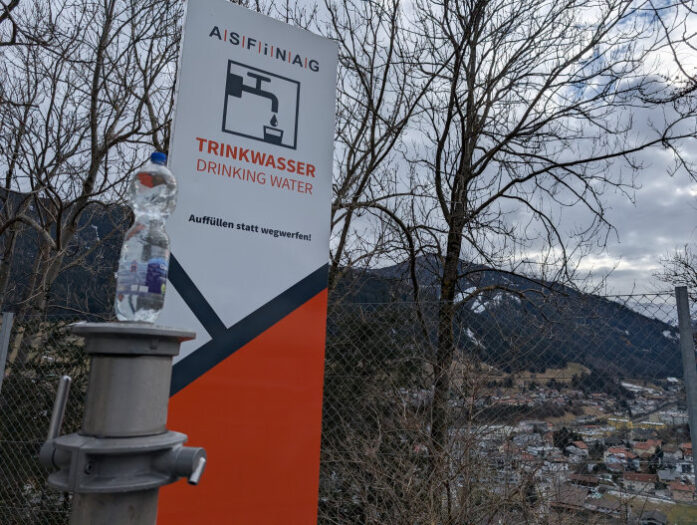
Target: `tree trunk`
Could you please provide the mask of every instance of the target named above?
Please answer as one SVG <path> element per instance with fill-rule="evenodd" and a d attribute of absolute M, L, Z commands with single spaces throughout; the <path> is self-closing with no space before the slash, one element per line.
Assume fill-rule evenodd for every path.
<path fill-rule="evenodd" d="M 448 451 L 450 416 L 448 403 L 450 395 L 450 371 L 454 354 L 454 336 L 453 332 L 454 310 L 454 301 L 457 284 L 459 259 L 462 242 L 462 229 L 461 220 L 454 219 L 448 234 L 448 241 L 441 279 L 438 312 L 438 326 L 436 356 L 433 367 L 434 375 L 434 393 L 432 407 L 431 432 L 431 471 L 434 499 L 431 503 L 440 508 L 445 498 L 447 503 L 446 514 L 446 522 L 450 523 L 451 509 L 451 493 L 449 479 L 449 456 Z M 441 486 L 445 494 L 440 490 Z"/>
<path fill-rule="evenodd" d="M 45 262 L 50 252 L 50 248 L 47 243 L 42 241 L 35 259 L 24 300 L 17 310 L 16 317 L 19 325 L 31 320 L 30 328 L 25 327 L 21 335 L 21 339 L 15 342 L 16 349 L 8 358 L 9 364 L 14 368 L 19 369 L 23 368 L 28 357 L 32 343 L 33 337 L 32 330 L 38 320 L 35 315 L 37 312 L 35 309 L 37 300 L 36 295 L 38 291 L 38 283 L 45 270 Z"/>
<path fill-rule="evenodd" d="M 456 285 L 460 243 L 455 233 L 449 234 L 448 248 L 444 263 L 440 289 L 440 300 L 438 308 L 438 324 L 436 357 L 434 365 L 434 391 L 431 438 L 436 451 L 446 447 L 447 438 L 448 418 L 447 403 L 450 389 L 449 378 L 449 370 L 453 355 L 453 336 L 454 300 Z"/>
<path fill-rule="evenodd" d="M 45 314 L 46 310 L 49 305 L 49 300 L 52 286 L 59 274 L 64 260 L 64 254 L 59 254 L 49 263 L 41 276 L 40 284 L 38 285 L 36 298 L 33 307 L 33 311 L 40 314 Z"/>

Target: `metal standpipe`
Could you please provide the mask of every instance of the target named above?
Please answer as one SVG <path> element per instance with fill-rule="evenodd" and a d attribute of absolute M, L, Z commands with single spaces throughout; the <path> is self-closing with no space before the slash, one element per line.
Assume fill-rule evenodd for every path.
<path fill-rule="evenodd" d="M 179 353 L 180 342 L 195 338 L 194 333 L 142 323 L 119 322 L 115 323 L 81 323 L 73 326 L 73 333 L 85 337 L 85 350 L 90 357 L 89 382 L 82 429 L 77 433 L 58 437 L 67 399 L 70 378 L 62 377 L 53 411 L 48 437 L 40 452 L 40 460 L 47 468 L 59 469 L 49 475 L 48 483 L 53 488 L 74 493 L 70 525 L 156 525 L 159 488 L 186 476 L 191 484 L 197 484 L 205 468 L 206 454 L 202 448 L 183 447 L 188 436 L 167 430 L 166 425 L 173 357 Z"/>

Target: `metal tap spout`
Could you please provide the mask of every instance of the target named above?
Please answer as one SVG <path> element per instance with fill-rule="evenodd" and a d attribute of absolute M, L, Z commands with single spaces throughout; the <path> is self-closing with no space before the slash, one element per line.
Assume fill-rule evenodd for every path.
<path fill-rule="evenodd" d="M 270 78 L 248 71 L 247 76 L 255 80 L 255 85 L 251 86 L 244 84 L 242 76 L 231 73 L 228 73 L 226 88 L 226 94 L 240 98 L 243 92 L 245 92 L 271 100 L 271 109 L 273 113 L 278 113 L 279 102 L 276 95 L 268 91 L 262 89 L 262 82 L 270 82 Z"/>

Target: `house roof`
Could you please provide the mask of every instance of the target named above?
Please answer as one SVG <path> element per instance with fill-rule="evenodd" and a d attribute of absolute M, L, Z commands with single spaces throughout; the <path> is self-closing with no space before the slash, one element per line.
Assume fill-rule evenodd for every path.
<path fill-rule="evenodd" d="M 669 486 L 672 491 L 693 492 L 694 492 L 695 488 L 693 485 L 685 484 L 684 484 L 680 482 L 672 482 L 668 484 L 670 485 Z"/>
<path fill-rule="evenodd" d="M 522 452 L 520 455 L 520 459 L 525 462 L 532 462 L 537 460 L 538 458 L 531 454 L 526 452 Z"/>
<path fill-rule="evenodd" d="M 565 507 L 580 508 L 582 507 L 588 494 L 588 489 L 570 485 L 561 485 L 553 497 L 553 505 L 556 505 Z"/>
<path fill-rule="evenodd" d="M 658 477 L 654 474 L 633 472 L 625 472 L 623 476 L 626 481 L 632 481 L 648 483 L 656 482 Z"/>
<path fill-rule="evenodd" d="M 590 485 L 599 485 L 600 480 L 597 476 L 582 474 L 571 474 L 568 479 L 572 482 Z"/>
<path fill-rule="evenodd" d="M 660 480 L 663 481 L 671 481 L 676 479 L 677 478 L 677 474 L 673 471 L 668 469 L 660 469 L 662 470 L 658 470 L 657 474 Z"/>
<path fill-rule="evenodd" d="M 649 450 L 649 449 L 658 447 L 662 444 L 660 440 L 651 440 L 653 439 L 642 442 L 638 442 L 634 443 L 633 448 L 639 450 Z"/>
<path fill-rule="evenodd" d="M 606 450 L 607 454 L 618 455 L 622 455 L 629 459 L 633 459 L 637 457 L 634 453 L 623 447 L 611 447 Z"/>
<path fill-rule="evenodd" d="M 583 450 L 587 450 L 588 449 L 588 445 L 585 442 L 581 441 L 574 441 L 572 444 L 578 448 Z"/>

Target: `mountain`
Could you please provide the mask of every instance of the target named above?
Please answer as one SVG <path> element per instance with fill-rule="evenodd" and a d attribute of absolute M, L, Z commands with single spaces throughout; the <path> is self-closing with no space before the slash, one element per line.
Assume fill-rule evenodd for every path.
<path fill-rule="evenodd" d="M 52 286 L 49 301 L 48 316 L 81 315 L 87 318 L 111 317 L 115 282 L 114 277 L 124 233 L 131 221 L 131 210 L 123 206 L 92 203 L 87 206 L 80 216 L 77 234 L 66 248 L 63 269 Z M 30 287 L 38 255 L 39 237 L 35 230 L 24 225 L 19 231 L 16 239 L 11 262 L 11 277 L 6 296 L 3 300 L 4 310 L 16 311 L 20 309 Z M 2 204 L 17 209 L 26 195 L 14 192 L 0 194 L 3 198 Z M 27 212 L 36 222 L 41 223 L 45 218 L 32 203 Z M 4 252 L 7 235 L 0 236 L 0 254 Z M 55 224 L 50 231 L 55 239 Z"/>
<path fill-rule="evenodd" d="M 682 377 L 682 367 L 677 328 L 661 319 L 643 314 L 657 311 L 648 309 L 640 301 L 630 302 L 622 299 L 586 294 L 560 284 L 535 280 L 460 261 L 456 316 L 454 325 L 455 339 L 459 341 L 460 351 L 475 355 L 483 362 L 505 372 L 541 372 L 549 368 L 563 368 L 570 362 L 579 362 L 598 376 L 617 378 L 659 379 L 671 376 Z M 413 290 L 410 284 L 408 264 L 404 263 L 383 268 L 355 273 L 335 292 L 343 301 L 357 303 L 384 303 L 383 308 L 412 300 Z M 435 257 L 424 257 L 417 260 L 416 271 L 425 318 L 429 319 L 431 338 L 435 336 L 439 263 Z M 674 309 L 673 298 L 660 296 L 666 308 L 657 310 Z M 470 293 L 486 287 L 495 288 L 469 299 Z"/>
<path fill-rule="evenodd" d="M 462 261 L 459 265 L 458 303 L 454 329 L 460 352 L 475 355 L 483 362 L 507 372 L 527 370 L 537 372 L 550 368 L 563 368 L 568 362 L 578 362 L 593 371 L 596 376 L 653 379 L 682 375 L 677 329 L 665 321 L 670 315 L 658 319 L 642 313 L 664 312 L 668 309 L 648 310 L 644 304 L 639 312 L 618 300 L 582 293 L 557 283 L 538 281 Z M 49 314 L 55 315 L 78 312 L 87 317 L 112 315 L 115 270 L 124 230 L 130 221 L 129 209 L 117 206 L 103 207 L 96 204 L 82 214 L 80 233 L 70 247 L 66 258 L 69 268 L 60 274 L 52 289 Z M 348 271 L 332 294 L 332 303 L 342 302 L 379 304 L 383 310 L 409 304 L 413 299 L 409 264 L 402 263 L 384 268 Z M 16 308 L 30 282 L 33 263 L 37 256 L 36 233 L 25 227 L 18 238 L 12 265 L 12 286 L 5 300 L 5 308 Z M 436 256 L 418 258 L 415 268 L 421 306 L 427 325 L 428 338 L 435 338 L 440 262 Z M 468 300 L 469 293 L 487 287 L 492 289 Z M 411 317 L 409 324 L 415 323 L 417 318 Z M 330 317 L 330 327 L 337 322 Z"/>

